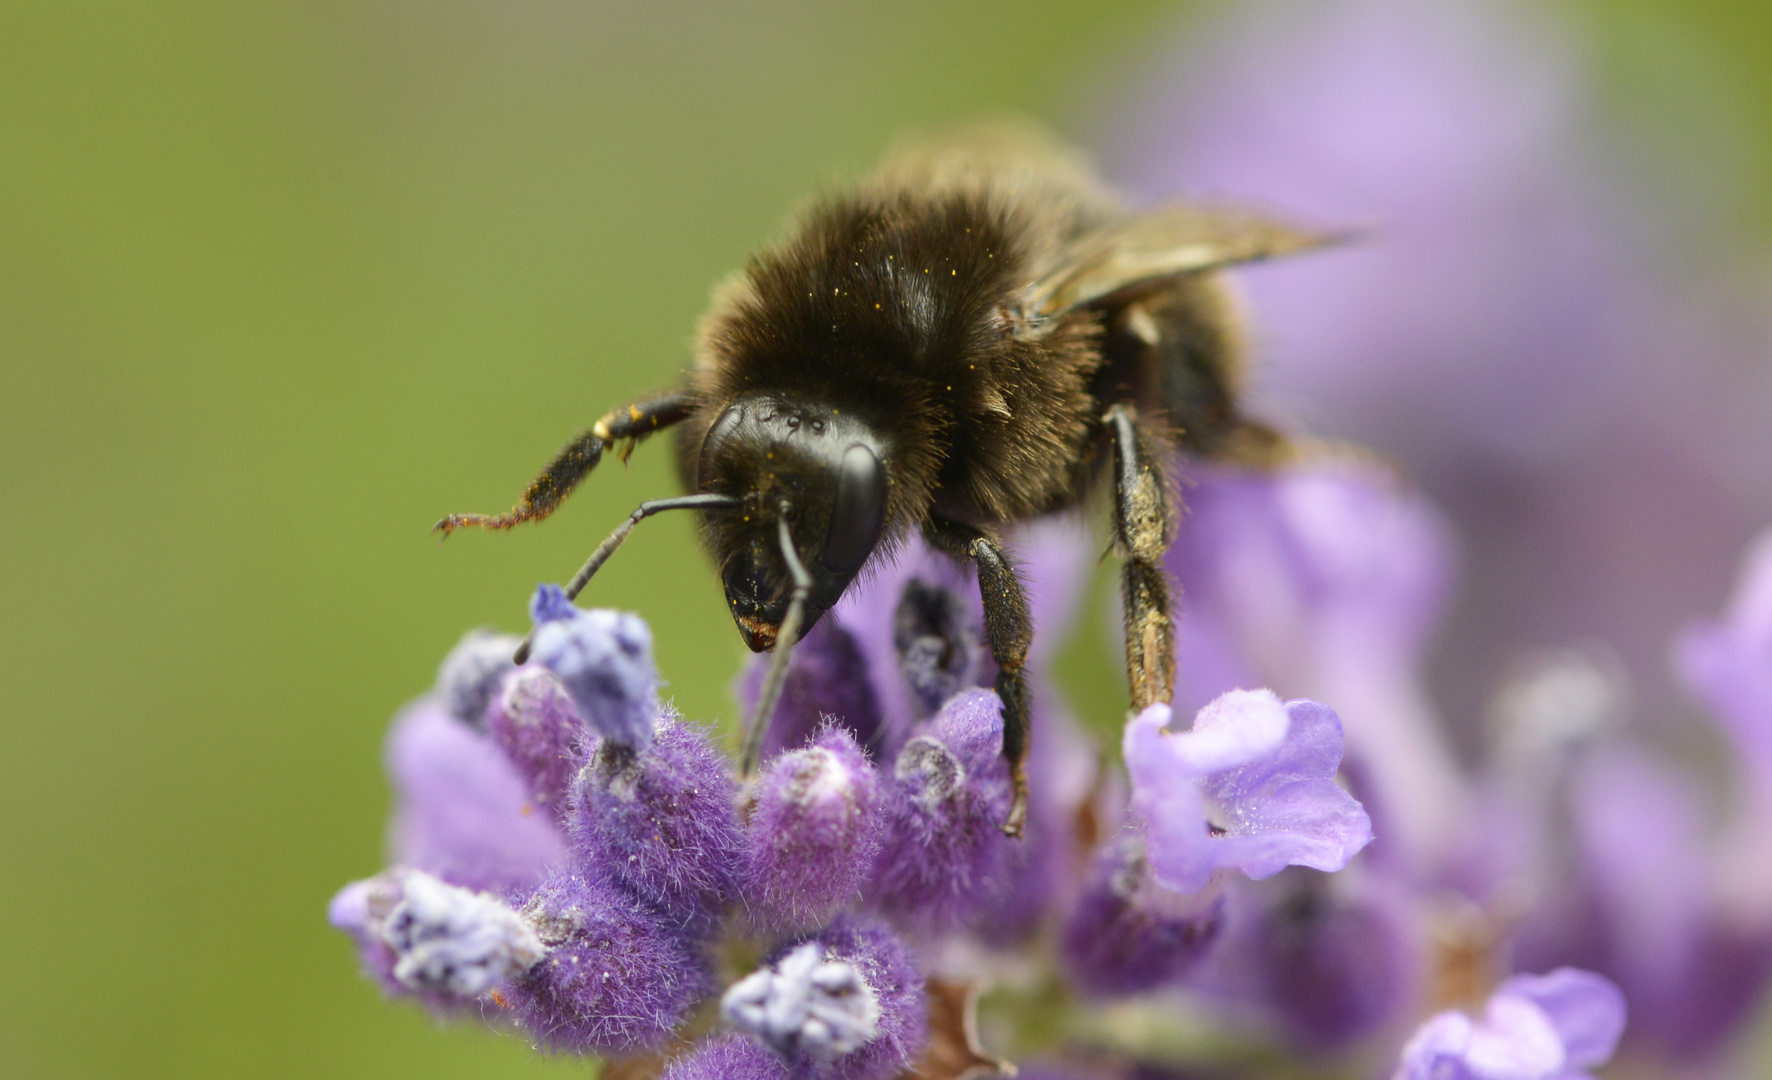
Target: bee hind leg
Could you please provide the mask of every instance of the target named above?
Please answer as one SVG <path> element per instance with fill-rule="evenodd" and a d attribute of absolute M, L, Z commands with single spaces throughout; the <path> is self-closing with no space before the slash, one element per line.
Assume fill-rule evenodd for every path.
<path fill-rule="evenodd" d="M 1174 637 L 1168 579 L 1161 562 L 1174 533 L 1168 481 L 1161 459 L 1152 452 L 1151 439 L 1138 425 L 1130 406 L 1115 404 L 1102 417 L 1112 438 L 1115 545 L 1122 560 L 1122 585 L 1127 669 L 1133 710 L 1138 711 L 1154 703 L 1171 701 L 1174 687 Z"/>
<path fill-rule="evenodd" d="M 446 537 L 457 528 L 469 526 L 495 530 L 506 530 L 524 522 L 540 520 L 550 515 L 617 442 L 624 442 L 623 461 L 635 443 L 655 431 L 673 425 L 688 416 L 694 404 L 687 392 L 677 391 L 611 410 L 589 430 L 568 443 L 528 486 L 513 509 L 501 514 L 450 514 L 439 521 L 432 529 Z"/>
<path fill-rule="evenodd" d="M 976 566 L 984 613 L 986 635 L 998 670 L 994 687 L 1002 703 L 1003 755 L 1009 767 L 1013 799 L 1002 828 L 1009 837 L 1021 837 L 1029 804 L 1025 768 L 1031 713 L 1024 666 L 1032 635 L 1031 616 L 1019 575 L 999 541 L 987 532 L 967 525 L 939 519 L 932 521 L 925 531 L 932 545 L 957 558 L 970 559 Z"/>

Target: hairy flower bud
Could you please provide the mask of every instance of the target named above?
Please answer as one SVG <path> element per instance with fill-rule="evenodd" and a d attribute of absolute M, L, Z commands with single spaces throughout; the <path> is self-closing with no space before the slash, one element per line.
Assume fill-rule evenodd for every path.
<path fill-rule="evenodd" d="M 876 822 L 877 777 L 874 768 L 846 729 L 830 726 L 818 736 L 812 746 L 778 756 L 761 779 L 749 825 L 745 892 L 749 914 L 760 925 L 784 931 L 805 929 L 826 922 L 841 904 L 856 897 L 877 851 Z"/>

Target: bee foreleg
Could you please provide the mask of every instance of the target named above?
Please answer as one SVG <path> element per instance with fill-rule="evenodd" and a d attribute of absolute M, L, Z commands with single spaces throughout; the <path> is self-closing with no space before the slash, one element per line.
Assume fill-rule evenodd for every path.
<path fill-rule="evenodd" d="M 677 391 L 612 410 L 588 430 L 566 445 L 528 486 L 513 509 L 503 514 L 452 514 L 439 521 L 432 529 L 446 536 L 459 527 L 470 526 L 501 530 L 532 520 L 540 520 L 553 512 L 617 441 L 627 440 L 629 446 L 655 431 L 682 421 L 692 409 L 692 398 L 685 392 Z"/>
<path fill-rule="evenodd" d="M 1114 518 L 1116 549 L 1123 560 L 1122 584 L 1127 667 L 1133 710 L 1172 700 L 1174 681 L 1174 644 L 1168 581 L 1161 561 L 1172 538 L 1173 523 L 1167 479 L 1159 458 L 1152 453 L 1148 436 L 1140 429 L 1129 406 L 1115 404 L 1102 417 L 1110 430 L 1114 452 Z"/>
<path fill-rule="evenodd" d="M 1002 828 L 1009 837 L 1020 837 L 1025 823 L 1028 800 L 1025 765 L 1030 725 L 1030 705 L 1024 666 L 1032 635 L 1031 616 L 1017 570 L 996 538 L 977 528 L 935 518 L 925 531 L 932 545 L 956 557 L 969 558 L 976 566 L 984 613 L 985 630 L 998 671 L 994 686 L 1002 703 L 1003 755 L 1008 764 L 1012 786 L 1012 802 Z"/>

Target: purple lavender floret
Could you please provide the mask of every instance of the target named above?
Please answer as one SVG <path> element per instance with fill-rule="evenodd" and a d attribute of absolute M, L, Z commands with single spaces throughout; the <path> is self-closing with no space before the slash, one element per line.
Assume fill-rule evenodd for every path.
<path fill-rule="evenodd" d="M 658 719 L 655 739 L 643 754 L 607 740 L 594 744 L 572 785 L 567 823 L 577 857 L 609 876 L 637 900 L 686 925 L 704 925 L 736 899 L 746 843 L 734 806 L 736 788 L 725 759 L 700 728 L 667 714 Z"/>
<path fill-rule="evenodd" d="M 1223 925 L 1224 895 L 1218 888 L 1182 895 L 1154 881 L 1140 838 L 1125 837 L 1096 857 L 1085 890 L 1064 925 L 1060 949 L 1068 977 L 1081 992 L 1094 997 L 1110 997 L 1148 991 L 1176 981 L 1202 960 L 1218 938 Z"/>
<path fill-rule="evenodd" d="M 1602 976 L 1571 968 L 1561 968 L 1543 976 L 1517 976 L 1504 981 L 1489 999 L 1480 1021 L 1454 1011 L 1440 1013 L 1421 1026 L 1406 1046 L 1392 1080 L 1576 1080 L 1610 1059 L 1625 1026 L 1626 1008 L 1622 992 Z"/>
<path fill-rule="evenodd" d="M 386 766 L 396 792 L 389 847 L 392 863 L 424 870 L 454 884 L 490 890 L 531 886 L 566 854 L 566 839 L 547 814 L 535 814 L 528 784 L 493 740 L 456 719 L 430 698 L 408 707 L 396 720 L 386 744 Z"/>
<path fill-rule="evenodd" d="M 881 845 L 869 897 L 883 912 L 904 923 L 926 929 L 950 928 L 993 901 L 1007 885 L 1014 843 L 1000 831 L 1010 800 L 1008 772 L 1001 758 L 1002 723 L 1000 701 L 992 690 L 972 689 L 949 700 L 922 733 L 905 743 L 885 784 L 880 827 Z"/>
<path fill-rule="evenodd" d="M 397 870 L 344 887 L 328 907 L 329 922 L 351 934 L 358 944 L 365 968 L 389 993 L 414 994 L 436 1009 L 458 1006 L 531 969 L 542 960 L 547 950 L 531 929 L 509 906 L 493 895 L 455 887 L 421 871 Z"/>
<path fill-rule="evenodd" d="M 490 737 L 499 745 L 527 783 L 532 800 L 559 818 L 563 818 L 571 783 L 579 768 L 590 736 L 574 702 L 556 676 L 545 668 L 526 666 L 508 673 L 486 712 L 486 728 Z"/>
<path fill-rule="evenodd" d="M 516 667 L 513 657 L 521 642 L 517 637 L 482 628 L 468 632 L 444 660 L 438 670 L 436 687 L 445 708 L 459 720 L 476 728 L 483 727 L 487 709 L 503 678 Z"/>
<path fill-rule="evenodd" d="M 1312 701 L 1283 704 L 1269 691 L 1230 691 L 1199 712 L 1190 731 L 1168 732 L 1169 706 L 1153 705 L 1127 723 L 1123 754 L 1133 782 L 1133 811 L 1146 828 L 1148 858 L 1157 881 L 1179 892 L 1192 892 L 1204 887 L 1217 867 L 1236 868 L 1254 880 L 1268 877 L 1290 864 L 1337 871 L 1371 840 L 1371 822 L 1360 805 L 1333 781 L 1341 759 L 1341 725 L 1333 710 Z"/>
<path fill-rule="evenodd" d="M 792 1075 L 810 1080 L 882 1080 L 895 1075 L 921 1052 L 926 1035 L 926 1008 L 921 977 L 906 946 L 885 925 L 844 916 L 811 939 L 788 946 L 766 964 L 729 988 L 722 1000 L 721 1013 L 729 1023 L 769 1045 L 788 1065 Z"/>
<path fill-rule="evenodd" d="M 676 1060 L 664 1072 L 660 1080 L 789 1080 L 790 1075 L 786 1063 L 775 1052 L 746 1036 L 728 1033 L 711 1038 Z"/>
<path fill-rule="evenodd" d="M 876 771 L 847 729 L 832 725 L 818 735 L 811 746 L 776 757 L 760 780 L 747 834 L 747 861 L 743 893 L 749 914 L 758 925 L 781 932 L 804 930 L 826 922 L 842 904 L 857 898 L 878 849 L 876 810 L 878 782 Z"/>
<path fill-rule="evenodd" d="M 556 585 L 539 585 L 530 606 L 535 626 L 531 660 L 557 675 L 589 726 L 607 740 L 643 753 L 653 736 L 653 725 L 660 711 L 649 627 L 638 615 L 604 609 L 584 610 L 575 607 Z"/>
<path fill-rule="evenodd" d="M 687 940 L 661 924 L 655 915 L 619 889 L 578 869 L 555 872 L 525 899 L 519 913 L 548 951 L 546 959 L 512 982 L 504 996 L 520 1023 L 545 1045 L 558 1050 L 613 1055 L 630 1054 L 661 1045 L 692 1005 L 715 987 L 707 962 Z"/>

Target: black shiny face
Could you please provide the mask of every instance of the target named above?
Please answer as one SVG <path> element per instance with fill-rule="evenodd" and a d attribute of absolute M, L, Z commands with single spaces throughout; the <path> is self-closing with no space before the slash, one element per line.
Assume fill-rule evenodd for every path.
<path fill-rule="evenodd" d="M 743 397 L 728 407 L 707 431 L 698 462 L 698 490 L 732 495 L 745 501 L 744 509 L 712 511 L 707 518 L 717 546 L 729 608 L 748 646 L 756 652 L 772 648 L 786 612 L 791 582 L 780 550 L 777 523 L 784 509 L 796 552 L 812 578 L 802 633 L 838 600 L 880 541 L 885 521 L 888 481 L 884 460 L 889 450 L 871 426 L 834 408 L 773 396 Z"/>

